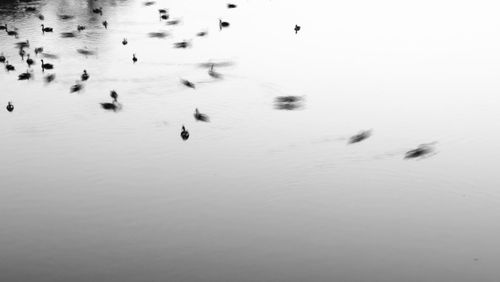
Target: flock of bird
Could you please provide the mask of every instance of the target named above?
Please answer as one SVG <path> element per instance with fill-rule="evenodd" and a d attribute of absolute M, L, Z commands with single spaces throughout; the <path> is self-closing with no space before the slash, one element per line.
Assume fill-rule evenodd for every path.
<path fill-rule="evenodd" d="M 28 80 L 32 78 L 32 72 L 31 67 L 36 63 L 25 50 L 30 48 L 29 40 L 16 43 L 21 59 L 28 65 L 28 70 L 18 75 L 18 80 Z M 278 109 L 292 110 L 297 108 L 297 104 L 301 101 L 301 97 L 291 96 L 276 97 L 276 104 Z M 405 158 L 417 158 L 429 155 L 434 150 L 430 144 L 424 144 L 414 149 L 406 152 Z M 118 101 L 118 93 L 114 90 L 110 91 L 111 102 L 99 103 L 104 110 L 118 111 L 123 107 Z M 84 88 L 82 82 L 89 80 L 90 76 L 84 69 L 79 81 L 74 85 L 70 87 L 70 93 L 78 92 Z M 351 137 L 348 142 L 350 144 L 358 143 L 370 137 L 372 131 L 366 130 L 359 133 Z M 16 71 L 15 67 L 9 62 L 2 52 L 0 55 L 0 61 L 4 66 L 7 72 Z M 10 30 L 8 24 L 0 25 L 0 30 L 5 31 L 8 36 L 12 36 L 18 38 L 19 35 L 16 29 Z M 209 122 L 209 117 L 201 112 L 196 108 L 194 114 L 194 118 L 198 121 Z M 169 20 L 170 17 L 168 9 L 157 9 L 161 20 Z M 219 73 L 214 70 L 214 64 L 210 64 L 208 72 L 209 76 L 217 79 L 222 77 Z M 42 72 L 54 69 L 54 65 L 46 62 L 40 58 Z M 182 41 L 173 44 L 175 48 L 187 48 L 191 44 L 187 41 Z M 219 31 L 229 27 L 230 23 L 219 18 Z M 189 133 L 183 124 L 180 136 L 184 140 L 189 139 Z M 43 34 L 55 32 L 53 28 L 41 24 L 41 30 Z M 187 80 L 181 79 L 181 83 L 185 86 L 193 89 L 196 87 L 194 83 Z M 40 53 L 50 58 L 47 54 L 41 53 L 44 51 L 43 47 L 34 48 L 35 57 Z M 55 79 L 55 74 L 48 74 L 45 78 L 45 82 L 49 83 Z M 103 8 L 99 7 L 92 10 L 93 14 L 103 15 Z M 92 54 L 92 51 L 84 49 L 77 49 L 79 53 L 86 55 Z M 14 112 L 14 106 L 12 102 L 8 102 L 6 109 L 10 112 Z M 159 33 L 150 33 L 151 37 L 162 37 L 166 35 Z M 237 4 L 228 3 L 226 7 L 229 9 L 237 8 Z M 78 33 L 84 31 L 86 27 L 78 24 L 77 29 Z M 294 31 L 296 35 L 301 29 L 301 26 L 295 24 Z M 74 37 L 73 33 L 62 33 L 61 37 Z M 171 20 L 166 23 L 173 26 L 178 23 L 178 20 Z M 28 12 L 35 12 L 36 8 L 32 7 L 28 7 L 24 9 Z M 132 56 L 132 63 L 137 63 L 138 59 L 135 53 Z M 73 17 L 69 15 L 60 15 L 60 19 L 69 19 Z M 105 19 L 101 24 L 106 30 L 109 24 Z M 150 6 L 156 3 L 153 1 L 144 2 L 144 6 Z M 203 31 L 196 34 L 201 37 L 206 35 L 207 31 Z M 123 38 L 122 45 L 128 45 L 128 38 Z M 46 18 L 41 14 L 37 16 L 42 21 Z M 26 55 L 26 61 L 24 60 Z"/>

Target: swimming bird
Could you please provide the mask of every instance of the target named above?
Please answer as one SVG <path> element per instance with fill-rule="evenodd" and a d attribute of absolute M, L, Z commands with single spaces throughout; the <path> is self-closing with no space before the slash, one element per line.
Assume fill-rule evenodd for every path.
<path fill-rule="evenodd" d="M 10 62 L 6 61 L 5 63 L 5 67 L 8 72 L 10 71 L 14 71 L 15 69 L 16 68 L 12 65 L 8 63 Z"/>
<path fill-rule="evenodd" d="M 29 40 L 25 40 L 27 41 L 17 42 L 15 45 L 19 48 L 29 48 L 30 46 Z"/>
<path fill-rule="evenodd" d="M 205 114 L 200 113 L 198 109 L 196 107 L 194 115 L 195 120 L 199 121 L 208 122 L 209 122 L 209 117 Z"/>
<path fill-rule="evenodd" d="M 18 36 L 18 32 L 14 30 L 15 31 L 11 30 L 6 30 L 8 35 L 11 36 L 13 36 L 17 38 Z"/>
<path fill-rule="evenodd" d="M 181 83 L 186 86 L 190 88 L 195 89 L 195 84 L 187 80 L 181 79 Z"/>
<path fill-rule="evenodd" d="M 198 32 L 196 35 L 200 37 L 206 36 L 207 34 L 207 32 L 205 31 L 200 31 L 202 32 Z"/>
<path fill-rule="evenodd" d="M 190 42 L 184 40 L 184 41 L 174 43 L 174 47 L 177 48 L 186 48 L 190 46 Z"/>
<path fill-rule="evenodd" d="M 42 71 L 44 71 L 46 69 L 53 69 L 54 67 L 53 65 L 48 63 L 44 63 L 44 62 L 43 58 L 41 61 L 42 63 L 41 68 L 42 66 Z"/>
<path fill-rule="evenodd" d="M 219 19 L 219 27 L 221 31 L 223 29 L 221 28 L 226 28 L 230 26 L 229 22 L 221 21 L 223 20 Z"/>
<path fill-rule="evenodd" d="M 121 109 L 121 104 L 120 104 L 116 101 L 111 102 L 113 103 L 100 103 L 101 107 L 106 110 L 111 110 L 116 112 L 117 111 Z"/>
<path fill-rule="evenodd" d="M 28 70 L 24 73 L 19 74 L 18 79 L 19 80 L 29 80 L 31 78 L 31 74 Z"/>
<path fill-rule="evenodd" d="M 176 25 L 180 23 L 180 20 L 169 20 L 171 21 L 167 21 L 166 24 L 169 25 Z"/>
<path fill-rule="evenodd" d="M 63 15 L 58 15 L 59 19 L 63 20 L 67 20 L 75 18 L 74 17 L 73 15 L 61 14 Z"/>
<path fill-rule="evenodd" d="M 36 12 L 36 8 L 34 7 L 26 7 L 25 10 L 27 12 Z"/>
<path fill-rule="evenodd" d="M 45 76 L 45 80 L 47 84 L 48 83 L 52 82 L 55 78 L 55 74 L 52 74 Z"/>
<path fill-rule="evenodd" d="M 423 144 L 421 145 L 415 149 L 408 151 L 405 155 L 405 159 L 414 158 L 418 158 L 427 155 L 433 151 L 433 148 L 428 144 Z"/>
<path fill-rule="evenodd" d="M 160 9 L 158 10 L 160 14 L 166 14 L 168 11 L 168 9 Z"/>
<path fill-rule="evenodd" d="M 71 86 L 70 91 L 70 93 L 79 92 L 82 88 L 83 90 L 83 85 L 77 81 L 75 84 L 76 85 Z"/>
<path fill-rule="evenodd" d="M 7 111 L 12 112 L 14 110 L 14 106 L 13 106 L 12 102 L 8 102 L 8 105 L 6 107 Z"/>
<path fill-rule="evenodd" d="M 169 15 L 167 14 L 161 14 L 160 19 L 164 20 L 168 20 L 169 19 Z"/>
<path fill-rule="evenodd" d="M 82 75 L 81 76 L 81 80 L 84 81 L 88 80 L 89 78 L 89 76 L 86 70 L 84 70 Z"/>
<path fill-rule="evenodd" d="M 297 25 L 295 25 L 294 30 L 297 35 L 298 31 L 300 31 L 301 27 Z"/>
<path fill-rule="evenodd" d="M 182 127 L 181 137 L 185 142 L 189 137 L 189 132 L 186 130 L 184 124 Z"/>
<path fill-rule="evenodd" d="M 133 63 L 136 63 L 138 59 L 137 59 L 135 54 L 133 54 L 133 59 L 132 57 Z"/>
<path fill-rule="evenodd" d="M 53 28 L 49 27 L 45 27 L 44 24 L 41 24 L 42 30 L 43 33 L 48 32 L 53 32 Z"/>
<path fill-rule="evenodd" d="M 0 55 L 0 63 L 5 63 L 6 59 L 6 58 L 3 54 L 2 52 Z"/>
<path fill-rule="evenodd" d="M 351 144 L 360 142 L 370 137 L 371 135 L 371 130 L 365 130 L 367 131 L 362 131 L 359 133 L 351 137 L 350 138 L 348 143 Z"/>
<path fill-rule="evenodd" d="M 26 62 L 28 65 L 28 67 L 32 67 L 30 66 L 33 65 L 35 63 L 33 59 L 30 58 L 30 54 L 27 54 L 27 58 Z"/>
<path fill-rule="evenodd" d="M 110 91 L 110 97 L 114 100 L 112 101 L 117 102 L 118 95 L 116 91 L 115 90 L 111 90 L 113 91 Z"/>
<path fill-rule="evenodd" d="M 37 47 L 37 49 L 36 47 L 34 51 L 36 56 L 37 55 L 39 54 L 37 53 L 42 53 L 44 49 L 42 48 L 44 47 Z"/>
<path fill-rule="evenodd" d="M 102 8 L 103 7 L 98 7 L 100 8 L 95 8 L 93 9 L 93 13 L 98 14 L 100 14 L 102 16 L 103 13 Z"/>
<path fill-rule="evenodd" d="M 122 42 L 123 45 L 127 45 L 128 43 L 128 41 L 125 37 Z"/>
<path fill-rule="evenodd" d="M 78 31 L 80 32 L 86 29 L 86 27 L 81 25 L 78 25 L 77 28 Z"/>
<path fill-rule="evenodd" d="M 0 30 L 7 30 L 7 24 L 3 24 L 5 25 L 0 25 Z"/>
<path fill-rule="evenodd" d="M 238 6 L 235 4 L 228 3 L 227 6 L 228 9 L 236 8 Z"/>
<path fill-rule="evenodd" d="M 38 18 L 43 21 L 45 19 L 44 15 L 40 14 L 39 13 Z"/>
<path fill-rule="evenodd" d="M 102 23 L 105 28 L 106 29 L 107 29 L 108 23 L 106 20 L 102 22 Z"/>

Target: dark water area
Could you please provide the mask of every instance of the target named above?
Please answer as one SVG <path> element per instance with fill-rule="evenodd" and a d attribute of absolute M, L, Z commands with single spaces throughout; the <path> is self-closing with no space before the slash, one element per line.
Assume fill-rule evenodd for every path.
<path fill-rule="evenodd" d="M 145 5 L 146 1 L 0 0 L 0 24 L 18 33 L 17 38 L 0 29 L 0 52 L 16 70 L 8 71 L 0 64 L 0 280 L 29 282 L 192 281 L 381 281 L 498 281 L 500 257 L 497 235 L 500 230 L 499 124 L 500 56 L 498 5 L 488 0 L 476 4 L 426 0 L 416 5 L 389 0 L 350 2 L 263 0 L 233 2 L 237 6 L 228 10 L 227 1 L 161 0 Z M 162 19 L 158 9 L 168 9 L 168 19 Z M 21 59 L 19 46 L 30 40 Z M 26 62 L 28 53 L 35 63 L 29 68 Z M 22 73 L 30 74 L 30 80 L 18 80 Z M 42 60 L 54 68 L 42 68 Z M 6 108 L 10 101 L 14 108 L 10 113 Z M 183 125 L 190 137 L 181 134 Z M 43 32 L 41 24 L 53 31 Z M 83 70 L 89 77 L 82 82 Z M 219 20 L 230 23 L 223 28 Z"/>

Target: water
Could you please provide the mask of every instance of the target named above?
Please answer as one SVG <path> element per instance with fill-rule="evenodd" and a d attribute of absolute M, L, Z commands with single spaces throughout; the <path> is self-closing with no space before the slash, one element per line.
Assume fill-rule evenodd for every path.
<path fill-rule="evenodd" d="M 138 1 L 39 1 L 26 4 L 10 1 L 0 2 L 0 23 L 19 28 L 18 40 L 0 31 L 0 50 L 16 68 L 16 72 L 0 72 L 0 156 L 0 281 L 498 281 L 500 213 L 498 108 L 500 41 L 495 35 L 500 24 L 493 1 L 482 1 L 473 7 L 464 2 L 426 1 L 415 4 L 387 0 L 351 2 L 261 0 L 236 2 L 237 9 L 227 10 L 224 1 L 160 1 L 149 7 Z M 17 81 L 17 75 L 27 69 L 13 43 L 27 39 L 31 42 L 30 54 L 39 45 L 60 58 L 45 60 L 55 65 L 56 81 L 45 85 L 38 56 L 32 81 Z M 303 108 L 292 111 L 274 109 L 276 96 L 303 96 Z M 435 141 L 435 155 L 419 160 L 403 160 L 406 151 Z M 109 113 L 100 108 L 100 102 L 111 102 L 108 91 L 116 89 L 123 111 Z M 54 33 L 42 34 L 37 13 L 23 13 L 24 6 L 35 6 L 45 17 L 44 25 L 54 27 Z M 225 77 L 215 81 L 200 64 L 212 61 L 227 63 L 215 69 Z M 91 77 L 80 94 L 68 93 L 85 68 Z M 169 8 L 172 18 L 182 20 L 178 26 L 168 26 L 158 17 L 158 8 Z M 350 136 L 371 128 L 373 135 L 360 143 L 347 145 Z M 75 31 L 78 24 L 88 27 L 75 38 L 61 38 L 60 33 Z M 211 123 L 196 122 L 193 116 L 195 108 L 210 116 Z M 173 43 L 191 39 L 192 48 L 174 49 Z M 86 46 L 98 55 L 85 57 L 75 51 Z M 219 32 L 218 18 L 231 22 L 231 27 Z M 149 38 L 149 32 L 168 32 L 167 38 Z M 191 132 L 185 143 L 180 136 L 182 124 Z M 180 78 L 196 83 L 196 90 L 182 86 Z M 13 113 L 3 110 L 9 100 L 16 105 Z M 61 13 L 76 16 L 68 21 L 57 18 Z M 102 17 L 91 12 L 102 5 L 104 12 Z M 292 30 L 295 24 L 303 26 L 296 36 Z M 195 37 L 199 31 L 208 31 L 207 37 Z M 104 19 L 110 23 L 107 30 L 100 24 Z M 139 59 L 132 64 L 133 52 Z"/>

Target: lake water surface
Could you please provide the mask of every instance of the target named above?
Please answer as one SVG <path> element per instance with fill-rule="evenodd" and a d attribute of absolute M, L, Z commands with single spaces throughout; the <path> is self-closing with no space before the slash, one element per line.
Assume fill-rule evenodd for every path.
<path fill-rule="evenodd" d="M 141 1 L 34 0 L 30 3 L 0 1 L 0 23 L 20 33 L 17 39 L 0 30 L 0 49 L 17 71 L 0 73 L 0 281 L 46 282 L 175 281 L 339 281 L 343 282 L 498 281 L 500 274 L 500 149 L 500 36 L 499 5 L 493 1 L 422 1 L 411 3 L 390 0 L 330 1 L 240 0 L 236 9 L 226 9 L 226 1 L 160 0 L 148 7 Z M 35 59 L 32 81 L 17 81 L 17 76 L 28 69 L 14 43 L 29 39 L 30 45 L 25 51 Z M 303 104 L 296 110 L 275 109 L 276 96 L 303 96 Z M 436 150 L 427 158 L 404 160 L 405 152 L 430 142 Z M 109 91 L 117 90 L 122 111 L 106 112 L 98 103 L 111 102 Z M 33 49 L 42 45 L 55 69 L 42 72 L 40 58 Z M 80 93 L 69 93 L 85 68 L 91 76 Z M 350 136 L 371 128 L 372 136 L 360 143 L 347 144 Z M 158 8 L 168 8 L 171 18 L 180 20 L 179 25 L 168 25 L 159 18 Z M 201 63 L 214 62 L 223 79 L 213 79 Z M 195 107 L 210 116 L 209 124 L 193 119 Z M 191 39 L 191 48 L 177 49 L 173 43 Z M 184 142 L 179 135 L 184 124 L 191 136 Z M 230 27 L 219 31 L 218 18 L 230 22 Z M 75 50 L 85 48 L 97 54 L 85 57 Z M 186 88 L 179 79 L 193 81 L 197 89 Z M 43 79 L 46 74 L 56 74 L 56 79 L 48 85 Z M 166 32 L 166 38 L 150 38 L 150 32 Z M 54 28 L 54 32 L 42 34 L 41 24 Z M 62 38 L 60 33 L 74 31 L 76 38 Z M 9 114 L 4 107 L 12 100 L 15 110 Z M 24 12 L 26 6 L 36 7 L 39 12 Z M 195 36 L 200 30 L 209 32 L 204 38 Z M 293 29 L 296 23 L 302 27 L 296 36 Z M 86 25 L 85 31 L 76 32 L 77 25 Z M 102 6 L 103 16 L 91 11 Z M 105 20 L 110 24 L 106 30 L 101 23 Z M 134 52 L 139 62 L 131 63 Z M 75 16 L 64 20 L 59 15 Z"/>

